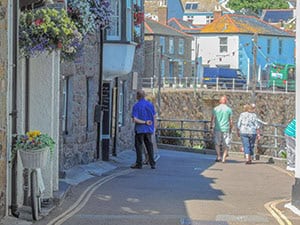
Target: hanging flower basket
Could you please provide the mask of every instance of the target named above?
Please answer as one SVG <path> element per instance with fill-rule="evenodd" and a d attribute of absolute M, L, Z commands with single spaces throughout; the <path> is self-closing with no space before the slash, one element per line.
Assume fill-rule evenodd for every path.
<path fill-rule="evenodd" d="M 44 147 L 46 148 L 43 148 L 35 150 L 24 150 L 20 149 L 19 151 L 22 162 L 24 168 L 43 168 L 46 166 L 48 157 L 49 147 Z"/>

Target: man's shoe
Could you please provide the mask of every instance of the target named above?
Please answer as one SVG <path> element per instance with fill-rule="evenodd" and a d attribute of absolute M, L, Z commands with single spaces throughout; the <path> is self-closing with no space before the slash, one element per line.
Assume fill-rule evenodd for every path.
<path fill-rule="evenodd" d="M 133 165 L 129 168 L 136 169 L 142 169 L 142 166 L 138 165 L 139 164 L 135 164 Z"/>
<path fill-rule="evenodd" d="M 155 169 L 156 168 L 154 164 L 153 166 L 152 164 L 151 169 Z"/>

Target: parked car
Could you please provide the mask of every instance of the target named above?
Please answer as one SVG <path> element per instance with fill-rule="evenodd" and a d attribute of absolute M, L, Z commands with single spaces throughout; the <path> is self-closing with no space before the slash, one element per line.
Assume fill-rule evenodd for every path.
<path fill-rule="evenodd" d="M 242 88 L 246 87 L 247 81 L 246 77 L 245 77 L 239 69 L 226 68 L 212 67 L 204 67 L 203 72 L 203 85 L 205 85 L 208 87 L 214 86 L 218 86 L 222 88 Z"/>

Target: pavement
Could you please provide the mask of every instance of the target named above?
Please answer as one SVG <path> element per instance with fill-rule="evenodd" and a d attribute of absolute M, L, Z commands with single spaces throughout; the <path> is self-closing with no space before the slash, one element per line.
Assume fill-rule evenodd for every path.
<path fill-rule="evenodd" d="M 42 215 L 47 215 L 56 207 L 62 202 L 66 195 L 70 190 L 72 186 L 75 186 L 87 180 L 96 176 L 103 176 L 108 173 L 118 168 L 123 167 L 127 167 L 127 168 L 135 162 L 135 152 L 131 150 L 120 152 L 117 156 L 111 156 L 109 161 L 100 161 L 92 163 L 85 165 L 80 165 L 73 168 L 69 170 L 65 171 L 65 178 L 59 180 L 59 191 L 54 192 L 54 201 L 48 204 L 49 205 L 42 208 Z M 29 225 L 33 224 L 31 213 L 31 208 L 28 206 L 23 206 L 19 208 L 20 213 L 20 217 L 16 218 L 12 216 L 6 216 L 0 220 L 0 225 Z M 289 202 L 285 201 L 283 202 L 277 203 L 277 208 L 285 214 L 289 218 L 296 219 L 297 223 L 291 223 L 295 225 L 300 223 L 300 211 L 297 209 L 292 207 Z M 293 173 L 285 170 L 285 160 L 276 159 L 265 157 L 261 157 L 261 161 L 269 162 L 275 166 L 279 170 L 283 173 L 287 173 L 293 177 Z M 230 157 L 241 157 L 241 153 L 230 153 Z M 156 161 L 159 157 L 159 153 L 155 155 Z"/>

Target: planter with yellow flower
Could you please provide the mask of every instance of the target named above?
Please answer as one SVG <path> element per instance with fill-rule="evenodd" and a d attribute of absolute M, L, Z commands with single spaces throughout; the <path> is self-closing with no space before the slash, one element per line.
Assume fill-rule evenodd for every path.
<path fill-rule="evenodd" d="M 23 167 L 28 168 L 42 168 L 46 166 L 48 155 L 49 153 L 52 154 L 55 142 L 53 140 L 48 134 L 42 134 L 39 130 L 35 130 L 27 132 L 24 136 L 24 134 L 20 135 L 17 135 L 16 140 L 14 147 L 14 153 L 15 155 L 18 151 L 20 153 L 20 157 L 22 161 Z"/>

